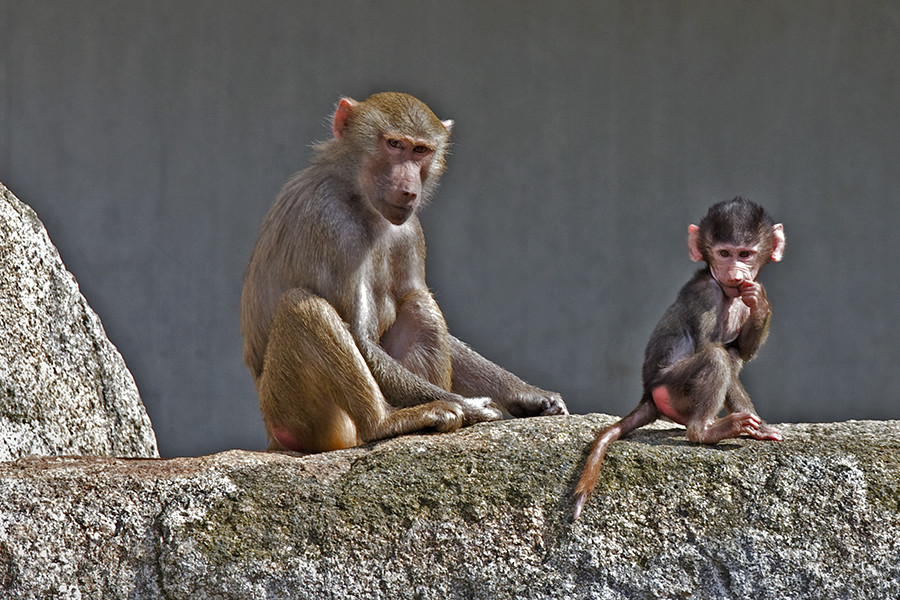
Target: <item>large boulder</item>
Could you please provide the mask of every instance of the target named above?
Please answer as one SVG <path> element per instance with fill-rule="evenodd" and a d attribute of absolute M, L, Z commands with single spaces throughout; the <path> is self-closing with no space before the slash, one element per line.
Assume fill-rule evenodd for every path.
<path fill-rule="evenodd" d="M 0 182 L 0 460 L 9 460 L 28 455 L 56 455 L 67 454 L 136 457 L 158 457 L 154 432 L 133 379 L 118 351 L 108 339 L 99 319 L 83 297 L 73 276 L 68 272 L 35 212 L 17 198 Z"/>
<path fill-rule="evenodd" d="M 404 437 L 349 450 L 307 456 L 236 451 L 205 457 L 155 460 L 80 458 L 30 458 L 0 464 L 0 596 L 5 598 L 276 599 L 625 599 L 662 598 L 731 599 L 883 599 L 900 597 L 900 421 L 781 425 L 784 443 L 739 439 L 708 446 L 689 444 L 678 426 L 660 422 L 612 445 L 595 492 L 578 522 L 571 522 L 571 494 L 594 431 L 613 422 L 613 416 L 590 415 L 523 419 L 476 425 L 452 434 Z"/>

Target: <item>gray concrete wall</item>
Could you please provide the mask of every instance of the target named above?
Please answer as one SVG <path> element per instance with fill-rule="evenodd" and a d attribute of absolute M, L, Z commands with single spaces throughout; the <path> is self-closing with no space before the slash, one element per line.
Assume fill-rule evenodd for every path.
<path fill-rule="evenodd" d="M 308 160 L 310 143 L 328 136 L 327 117 L 341 93 L 359 98 L 387 88 L 408 91 L 428 102 L 440 117 L 456 119 L 454 151 L 441 189 L 422 217 L 429 243 L 429 279 L 453 332 L 487 355 L 541 386 L 562 391 L 574 412 L 624 413 L 637 402 L 643 345 L 656 320 L 694 268 L 685 251 L 686 227 L 713 202 L 740 194 L 758 200 L 786 225 L 787 259 L 763 273 L 776 314 L 769 342 L 744 378 L 761 414 L 770 421 L 900 418 L 896 387 L 900 241 L 900 8 L 893 2 L 560 2 L 501 0 L 490 2 L 27 2 L 0 0 L 0 179 L 37 211 L 136 378 L 165 456 L 264 446 L 254 389 L 242 361 L 238 309 L 241 280 L 260 220 L 283 181 Z"/>

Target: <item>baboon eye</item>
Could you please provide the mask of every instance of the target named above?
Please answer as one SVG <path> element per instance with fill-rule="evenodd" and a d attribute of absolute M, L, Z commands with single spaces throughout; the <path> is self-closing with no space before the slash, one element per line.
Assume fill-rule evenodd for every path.
<path fill-rule="evenodd" d="M 390 147 L 395 148 L 402 148 L 402 143 L 399 139 L 388 138 L 387 143 Z"/>
<path fill-rule="evenodd" d="M 720 256 L 724 258 L 728 258 L 730 256 L 730 252 L 728 250 L 724 250 L 724 249 L 718 252 Z"/>
<path fill-rule="evenodd" d="M 740 252 L 740 257 L 746 259 L 751 257 L 752 256 L 752 252 L 748 251 L 744 251 Z"/>
<path fill-rule="evenodd" d="M 430 149 L 426 146 L 422 145 L 418 145 L 413 148 L 413 152 L 416 153 L 420 154 L 424 154 L 428 153 Z"/>

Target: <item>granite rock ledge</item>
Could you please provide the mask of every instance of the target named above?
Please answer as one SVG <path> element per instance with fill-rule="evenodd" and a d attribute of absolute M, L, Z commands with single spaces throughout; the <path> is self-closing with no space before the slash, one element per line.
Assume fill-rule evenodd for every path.
<path fill-rule="evenodd" d="M 900 597 L 900 421 L 779 425 L 787 439 L 780 443 L 741 439 L 710 446 L 690 444 L 679 427 L 659 421 L 612 446 L 596 491 L 578 522 L 571 521 L 571 494 L 594 431 L 615 421 L 613 416 L 594 415 L 511 420 L 477 425 L 452 434 L 409 436 L 357 448 L 316 455 L 231 451 L 204 457 L 161 460 L 72 457 L 31 457 L 0 463 L 0 593 L 3 598 L 139 598 L 143 599 L 304 598 L 404 599 L 555 598 L 843 599 Z"/>
<path fill-rule="evenodd" d="M 10 460 L 29 455 L 55 455 L 68 454 L 135 457 L 159 457 L 156 438 L 133 378 L 120 354 L 108 338 L 98 317 L 85 300 L 73 275 L 67 270 L 36 213 L 0 183 L 0 460 Z"/>

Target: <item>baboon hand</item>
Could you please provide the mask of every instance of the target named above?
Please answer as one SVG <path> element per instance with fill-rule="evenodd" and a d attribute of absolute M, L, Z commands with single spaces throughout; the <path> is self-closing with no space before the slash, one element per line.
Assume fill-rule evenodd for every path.
<path fill-rule="evenodd" d="M 568 415 L 569 413 L 561 395 L 557 393 L 536 389 L 532 392 L 525 392 L 519 393 L 511 403 L 506 407 L 512 416 L 517 417 L 546 416 L 555 415 Z"/>

